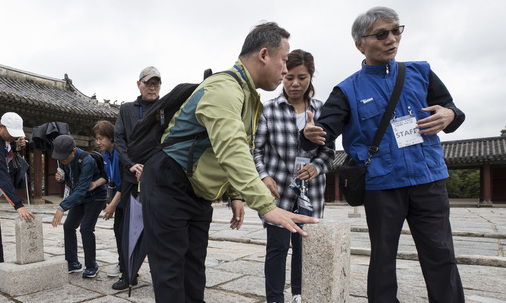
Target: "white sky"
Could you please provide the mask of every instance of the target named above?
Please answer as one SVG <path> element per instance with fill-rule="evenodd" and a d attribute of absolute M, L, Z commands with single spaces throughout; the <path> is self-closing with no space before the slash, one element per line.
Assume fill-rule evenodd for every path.
<path fill-rule="evenodd" d="M 396 10 L 400 17 L 400 23 L 406 25 L 397 57 L 398 61 L 428 61 L 453 95 L 455 102 L 466 114 L 466 121 L 455 133 L 441 136 L 442 141 L 497 136 L 506 126 L 506 107 L 502 100 L 506 95 L 506 63 L 503 57 L 506 51 L 506 24 L 505 17 L 506 1 L 436 0 L 415 1 L 399 0 L 376 1 L 372 0 L 345 1 L 329 0 L 264 0 L 248 1 L 226 0 L 169 1 L 98 0 L 48 1 L 28 0 L 20 1 L 0 0 L 0 24 L 2 43 L 0 50 L 0 64 L 61 80 L 66 72 L 79 90 L 89 97 L 96 93 L 98 100 L 133 101 L 139 93 L 136 84 L 138 74 L 145 66 L 154 65 L 161 71 L 163 81 L 161 95 L 168 93 L 179 82 L 199 82 L 206 67 L 218 71 L 230 68 L 237 58 L 245 37 L 253 26 L 263 21 L 275 21 L 291 33 L 291 49 L 302 48 L 315 56 L 316 74 L 313 81 L 317 98 L 325 101 L 335 85 L 359 69 L 363 56 L 355 47 L 350 34 L 351 25 L 356 16 L 377 5 L 387 6 Z M 262 100 L 266 101 L 280 93 L 279 87 L 276 92 L 262 92 Z"/>

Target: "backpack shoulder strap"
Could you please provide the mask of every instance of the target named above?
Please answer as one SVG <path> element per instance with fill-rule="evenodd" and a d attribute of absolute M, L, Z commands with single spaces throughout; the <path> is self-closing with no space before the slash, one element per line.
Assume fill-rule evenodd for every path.
<path fill-rule="evenodd" d="M 242 82 L 238 76 L 237 75 L 237 74 L 229 70 L 226 70 L 218 73 L 224 73 L 228 74 L 234 78 L 242 88 Z"/>
<path fill-rule="evenodd" d="M 82 169 L 82 163 L 84 159 L 89 153 L 86 151 L 82 151 L 80 155 L 79 156 L 78 161 L 78 165 L 76 175 L 77 178 L 75 179 L 79 180 Z"/>

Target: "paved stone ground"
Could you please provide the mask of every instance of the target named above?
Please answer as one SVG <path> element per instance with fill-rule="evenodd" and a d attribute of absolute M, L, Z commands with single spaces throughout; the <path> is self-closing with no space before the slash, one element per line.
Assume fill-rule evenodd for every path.
<path fill-rule="evenodd" d="M 223 204 L 216 204 L 210 234 L 210 240 L 207 261 L 207 286 L 205 296 L 207 302 L 230 303 L 234 302 L 255 303 L 265 302 L 264 291 L 263 265 L 265 252 L 265 233 L 255 212 L 246 207 L 246 224 L 238 231 L 229 230 L 228 222 L 232 214 Z M 467 207 L 452 207 L 451 216 L 455 247 L 467 302 L 476 303 L 491 303 L 506 302 L 506 259 L 503 254 L 506 243 L 506 208 L 490 207 L 479 207 L 467 205 Z M 140 271 L 140 283 L 132 291 L 132 296 L 128 298 L 128 291 L 115 291 L 110 287 L 117 279 L 107 277 L 107 271 L 113 268 L 117 261 L 112 224 L 112 220 L 106 221 L 99 219 L 96 229 L 97 241 L 97 260 L 101 270 L 95 279 L 83 279 L 80 274 L 69 274 L 69 284 L 59 289 L 51 289 L 13 298 L 0 292 L 0 303 L 9 302 L 37 303 L 52 302 L 154 302 L 153 292 L 147 258 Z M 326 207 L 324 220 L 338 220 L 350 222 L 352 229 L 352 243 L 350 303 L 366 303 L 366 280 L 368 265 L 368 251 L 369 245 L 363 208 L 359 207 L 355 213 L 351 207 L 340 204 L 331 204 Z M 417 261 L 413 242 L 406 225 L 400 242 L 398 263 L 399 297 L 400 302 L 428 302 L 423 278 Z M 53 204 L 33 205 L 29 208 L 43 220 L 45 256 L 64 258 L 63 227 L 52 228 L 50 223 L 58 201 Z M 0 203 L 0 217 L 6 262 L 15 262 L 14 219 L 17 215 L 7 203 Z M 287 302 L 290 295 L 288 265 L 285 295 Z M 82 248 L 79 241 L 79 256 L 83 260 Z"/>

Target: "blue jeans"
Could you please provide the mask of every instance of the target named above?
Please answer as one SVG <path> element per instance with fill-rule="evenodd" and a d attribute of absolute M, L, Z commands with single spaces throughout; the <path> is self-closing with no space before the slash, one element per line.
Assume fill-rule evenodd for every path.
<path fill-rule="evenodd" d="M 76 230 L 80 225 L 80 230 L 85 258 L 85 264 L 86 268 L 91 268 L 95 267 L 96 257 L 96 243 L 94 231 L 97 220 L 105 205 L 106 199 L 94 199 L 78 205 L 70 209 L 64 224 L 65 259 L 69 262 L 78 262 L 77 245 L 77 239 Z"/>
<path fill-rule="evenodd" d="M 266 297 L 268 303 L 275 302 L 284 302 L 284 295 L 286 264 L 287 255 L 291 239 L 292 245 L 291 276 L 291 289 L 293 295 L 301 294 L 301 269 L 302 265 L 301 254 L 301 235 L 297 233 L 292 233 L 286 229 L 271 225 L 265 224 L 267 231 L 267 240 L 265 266 L 264 270 L 265 274 L 265 279 Z"/>

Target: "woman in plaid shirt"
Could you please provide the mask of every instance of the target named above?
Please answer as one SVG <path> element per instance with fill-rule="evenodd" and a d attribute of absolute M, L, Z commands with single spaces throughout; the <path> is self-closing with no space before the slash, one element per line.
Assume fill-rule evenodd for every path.
<path fill-rule="evenodd" d="M 306 189 L 306 195 L 309 200 L 313 217 L 322 218 L 324 206 L 324 193 L 326 181 L 325 176 L 334 158 L 334 150 L 324 146 L 309 152 L 304 151 L 300 147 L 299 135 L 307 120 L 307 111 L 311 111 L 317 120 L 324 102 L 314 99 L 314 88 L 312 84 L 312 78 L 315 70 L 313 56 L 308 52 L 301 50 L 294 50 L 289 54 L 287 64 L 288 73 L 283 79 L 283 94 L 265 104 L 256 132 L 255 145 L 253 153 L 255 164 L 261 178 L 276 199 L 275 203 L 279 207 L 289 211 L 299 211 L 299 195 L 290 186 L 297 177 L 299 188 Z M 265 267 L 266 295 L 268 303 L 275 302 L 284 302 L 285 271 L 286 259 L 291 239 L 292 245 L 291 284 L 293 297 L 291 302 L 300 302 L 301 286 L 301 237 L 297 234 L 292 234 L 282 227 L 264 223 L 267 230 L 267 241 Z M 295 159 L 299 157 L 305 158 L 308 163 L 299 170 Z"/>

